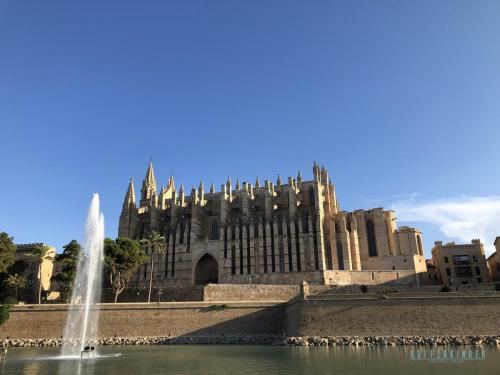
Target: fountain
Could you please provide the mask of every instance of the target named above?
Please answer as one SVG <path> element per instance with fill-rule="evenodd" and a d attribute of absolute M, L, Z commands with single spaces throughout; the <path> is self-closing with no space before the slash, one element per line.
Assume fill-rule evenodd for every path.
<path fill-rule="evenodd" d="M 100 298 L 104 252 L 104 219 L 99 207 L 99 197 L 97 193 L 93 195 L 88 212 L 85 227 L 83 247 L 78 260 L 76 277 L 74 283 L 71 301 L 71 306 L 68 313 L 63 339 L 62 356 L 67 358 L 72 357 L 80 358 L 81 354 L 88 345 L 96 343 L 99 310 L 96 304 Z"/>

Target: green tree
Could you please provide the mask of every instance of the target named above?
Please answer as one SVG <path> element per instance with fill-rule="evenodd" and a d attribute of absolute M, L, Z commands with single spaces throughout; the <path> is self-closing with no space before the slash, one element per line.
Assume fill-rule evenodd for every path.
<path fill-rule="evenodd" d="M 30 256 L 38 262 L 38 304 L 41 304 L 42 278 L 42 265 L 44 261 L 54 261 L 55 259 L 50 253 L 50 247 L 46 245 L 41 245 L 36 247 Z"/>
<path fill-rule="evenodd" d="M 114 292 L 114 302 L 116 303 L 119 296 L 127 286 L 133 274 L 139 267 L 141 265 L 147 261 L 147 256 L 141 248 L 139 243 L 137 241 L 127 238 L 118 238 L 114 241 L 106 237 L 104 245 L 105 263 L 110 284 Z"/>
<path fill-rule="evenodd" d="M 18 297 L 18 289 L 20 288 L 24 288 L 26 285 L 26 281 L 23 275 L 17 274 L 18 273 L 10 275 L 9 275 L 6 281 L 6 284 L 11 288 L 15 290 L 15 298 L 17 301 Z"/>
<path fill-rule="evenodd" d="M 9 237 L 9 235 L 5 232 L 1 232 L 0 235 L 0 273 L 4 273 L 8 272 L 8 268 L 14 263 L 14 259 L 16 248 L 13 242 L 13 237 Z"/>
<path fill-rule="evenodd" d="M 7 280 L 9 276 L 9 275 L 13 275 L 17 274 L 22 275 L 27 268 L 28 267 L 28 263 L 25 259 L 21 258 L 20 259 L 16 259 L 13 264 L 9 267 L 6 273 L 0 274 L 0 284 L 2 284 L 6 287 L 0 289 L 0 298 L 2 298 L 6 296 L 7 288 L 8 290 Z"/>
<path fill-rule="evenodd" d="M 61 265 L 60 272 L 52 279 L 58 282 L 61 298 L 63 302 L 68 302 L 71 297 L 77 270 L 78 261 L 81 251 L 81 247 L 76 240 L 73 240 L 63 247 L 63 253 L 56 255 L 55 260 Z"/>
<path fill-rule="evenodd" d="M 152 284 L 154 271 L 154 255 L 156 254 L 161 255 L 166 253 L 167 249 L 165 238 L 155 231 L 150 231 L 152 232 L 147 233 L 145 238 L 142 240 L 140 242 L 143 247 L 149 251 L 151 263 L 150 276 L 149 287 L 148 300 L 149 304 L 151 297 Z"/>
<path fill-rule="evenodd" d="M 10 316 L 10 312 L 9 310 L 10 306 L 7 304 L 3 304 L 1 305 L 0 306 L 0 325 L 1 325 L 6 321 L 8 320 Z"/>

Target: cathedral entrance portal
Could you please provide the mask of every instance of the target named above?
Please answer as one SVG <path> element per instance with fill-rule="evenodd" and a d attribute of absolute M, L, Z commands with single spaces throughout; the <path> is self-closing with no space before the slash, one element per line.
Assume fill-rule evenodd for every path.
<path fill-rule="evenodd" d="M 195 268 L 195 285 L 204 285 L 210 283 L 218 283 L 218 265 L 216 260 L 210 254 L 204 254 L 199 260 Z"/>

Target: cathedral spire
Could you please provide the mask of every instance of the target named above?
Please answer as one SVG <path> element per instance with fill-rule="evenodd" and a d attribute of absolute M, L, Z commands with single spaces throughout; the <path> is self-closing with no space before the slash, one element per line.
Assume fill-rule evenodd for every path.
<path fill-rule="evenodd" d="M 168 184 L 167 188 L 171 188 L 171 189 L 175 190 L 175 186 L 174 177 L 172 176 L 170 176 L 168 183 Z"/>
<path fill-rule="evenodd" d="M 282 181 L 279 173 L 278 172 L 277 182 L 277 186 L 281 186 L 282 185 Z"/>
<path fill-rule="evenodd" d="M 236 186 L 235 187 L 238 192 L 240 189 L 240 183 L 238 177 L 237 179 Z"/>
<path fill-rule="evenodd" d="M 141 206 L 149 204 L 153 195 L 156 195 L 156 182 L 153 167 L 152 160 L 150 160 L 146 174 L 146 175 L 143 181 L 141 192 Z"/>
<path fill-rule="evenodd" d="M 255 187 L 256 188 L 260 188 L 260 183 L 258 175 L 256 178 Z"/>
<path fill-rule="evenodd" d="M 123 204 L 123 210 L 125 210 L 133 206 L 135 207 L 136 203 L 135 189 L 134 188 L 133 178 L 130 178 L 129 186 L 128 187 Z"/>
<path fill-rule="evenodd" d="M 210 189 L 210 193 L 213 194 L 215 193 L 215 186 L 213 182 L 212 183 Z"/>
<path fill-rule="evenodd" d="M 297 183 L 301 184 L 300 183 L 302 182 L 302 178 L 300 170 L 298 172 L 297 179 Z"/>
<path fill-rule="evenodd" d="M 155 186 L 156 188 L 156 183 L 155 179 L 153 166 L 152 159 L 150 159 L 150 160 L 146 174 L 145 181 L 146 182 Z"/>
<path fill-rule="evenodd" d="M 199 199 L 203 201 L 204 199 L 204 186 L 202 181 L 201 180 L 198 188 L 198 191 Z"/>
<path fill-rule="evenodd" d="M 314 181 L 320 181 L 320 169 L 316 162 L 317 161 L 314 161 L 313 170 L 313 175 Z"/>

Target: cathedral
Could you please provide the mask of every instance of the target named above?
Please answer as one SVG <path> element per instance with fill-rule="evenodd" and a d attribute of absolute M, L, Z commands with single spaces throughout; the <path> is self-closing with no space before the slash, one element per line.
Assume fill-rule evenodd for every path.
<path fill-rule="evenodd" d="M 234 185 L 229 177 L 218 192 L 213 183 L 207 193 L 202 182 L 187 195 L 182 184 L 177 190 L 173 176 L 169 178 L 167 186 L 158 189 L 151 161 L 141 187 L 140 201 L 136 201 L 134 184 L 132 178 L 126 193 L 119 221 L 119 236 L 140 240 L 150 231 L 156 231 L 163 235 L 167 243 L 167 252 L 163 255 L 154 255 L 155 285 L 201 285 L 209 283 L 242 284 L 258 283 L 269 284 L 298 284 L 304 282 L 327 285 L 380 284 L 408 279 L 410 283 L 418 283 L 420 274 L 426 271 L 421 232 L 417 229 L 404 226 L 397 229 L 395 212 L 377 208 L 347 212 L 341 210 L 333 184 L 326 169 L 314 163 L 312 170 L 312 180 L 304 181 L 300 173 L 284 182 L 278 174 L 276 184 L 266 179 L 262 184 L 258 177 L 254 184 L 237 180 Z M 133 280 L 139 285 L 148 283 L 150 264 L 140 266 Z"/>

